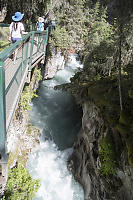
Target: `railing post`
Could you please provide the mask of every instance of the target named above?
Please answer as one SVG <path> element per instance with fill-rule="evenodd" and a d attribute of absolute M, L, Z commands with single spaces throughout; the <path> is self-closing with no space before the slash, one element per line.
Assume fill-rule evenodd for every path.
<path fill-rule="evenodd" d="M 29 37 L 26 43 L 26 48 L 25 55 L 24 66 L 24 70 L 26 68 L 28 61 L 28 55 L 29 43 Z"/>
<path fill-rule="evenodd" d="M 5 104 L 5 77 L 4 62 L 0 62 L 0 151 L 2 152 L 4 151 L 5 153 L 5 148 L 6 132 L 6 119 Z"/>
<path fill-rule="evenodd" d="M 48 27 L 46 30 L 46 35 L 44 35 L 44 39 L 45 37 L 44 42 L 44 52 L 46 52 L 46 49 L 48 37 Z"/>
<path fill-rule="evenodd" d="M 4 190 L 5 185 L 7 180 L 8 172 L 8 156 L 6 152 L 6 111 L 5 107 L 6 109 L 5 102 L 5 77 L 4 62 L 0 62 L 0 159 L 1 175 L 0 174 L 1 181 L 1 185 L 2 189 L 0 190 Z"/>
<path fill-rule="evenodd" d="M 40 47 L 39 44 L 40 46 L 40 41 L 41 33 L 39 34 L 38 32 L 37 44 L 37 53 Z"/>
<path fill-rule="evenodd" d="M 32 38 L 30 50 L 30 63 L 29 68 L 31 71 L 32 59 L 33 50 L 34 40 L 34 35 L 35 35 L 33 31 L 32 36 Z"/>

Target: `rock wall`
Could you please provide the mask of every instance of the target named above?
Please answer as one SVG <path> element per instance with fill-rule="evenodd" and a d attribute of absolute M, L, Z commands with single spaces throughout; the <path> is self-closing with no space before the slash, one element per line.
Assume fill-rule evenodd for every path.
<path fill-rule="evenodd" d="M 117 166 L 113 175 L 105 176 L 101 176 L 100 171 L 101 163 L 99 153 L 99 147 L 101 139 L 107 135 L 110 131 L 114 136 L 114 140 L 118 145 L 118 152 L 119 150 L 119 144 L 122 143 L 121 139 L 118 133 L 107 125 L 101 116 L 100 111 L 91 100 L 82 104 L 83 109 L 82 128 L 78 135 L 77 140 L 74 145 L 74 150 L 68 161 L 68 167 L 72 172 L 76 180 L 80 182 L 84 189 L 85 195 L 85 200 L 113 200 L 113 199 L 117 200 L 121 199 L 126 200 L 132 200 L 133 196 L 133 190 L 132 192 L 133 184 L 133 169 L 129 166 L 128 162 L 127 153 L 124 147 L 123 151 L 120 156 L 119 161 L 119 165 Z"/>
<path fill-rule="evenodd" d="M 45 67 L 45 72 L 44 79 L 48 79 L 53 78 L 57 71 L 62 70 L 60 69 L 64 69 L 65 65 L 65 59 L 63 55 L 62 56 L 61 52 L 58 52 L 56 53 L 53 48 L 52 53 L 52 55 L 49 59 Z"/>
<path fill-rule="evenodd" d="M 29 155 L 34 149 L 38 147 L 39 141 L 40 131 L 29 123 L 29 110 L 22 111 L 21 108 L 20 104 L 18 102 L 18 105 L 13 117 L 13 118 L 8 131 L 7 134 L 7 152 L 9 155 L 8 164 L 9 168 L 15 167 L 16 163 L 20 163 L 25 167 L 26 167 L 26 163 Z M 27 98 L 30 97 L 30 92 L 31 94 L 31 100 L 32 98 L 32 92 L 37 90 L 39 86 L 38 71 L 39 66 L 35 68 L 32 75 L 31 81 L 28 86 L 29 88 L 29 96 L 27 96 Z"/>

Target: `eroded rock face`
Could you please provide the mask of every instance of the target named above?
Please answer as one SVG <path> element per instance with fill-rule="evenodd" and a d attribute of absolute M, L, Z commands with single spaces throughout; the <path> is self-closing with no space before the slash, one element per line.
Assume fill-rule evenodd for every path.
<path fill-rule="evenodd" d="M 132 199 L 133 194 L 132 191 L 132 170 L 127 161 L 127 155 L 120 159 L 121 165 L 121 170 L 117 169 L 115 174 L 107 177 L 101 175 L 99 171 L 101 164 L 98 152 L 99 145 L 101 138 L 105 136 L 109 131 L 113 131 L 105 123 L 99 113 L 99 109 L 96 107 L 92 101 L 89 101 L 85 103 L 84 102 L 83 107 L 82 129 L 78 135 L 77 140 L 74 145 L 74 151 L 69 159 L 68 163 L 68 167 L 72 172 L 76 180 L 80 182 L 83 186 L 85 194 L 85 200 L 102 200 L 123 199 L 128 200 Z M 116 138 L 119 140 L 119 137 Z M 126 184 L 125 182 L 126 179 Z"/>
<path fill-rule="evenodd" d="M 65 65 L 65 60 L 63 55 L 61 55 L 61 52 L 57 52 L 57 53 L 53 50 L 51 58 L 49 59 L 45 67 L 45 72 L 44 79 L 48 79 L 53 78 L 57 71 L 62 70 L 60 69 L 64 69 Z"/>
<path fill-rule="evenodd" d="M 8 130 L 7 135 L 7 152 L 9 155 L 8 164 L 9 168 L 10 168 L 14 167 L 17 163 L 21 163 L 24 167 L 26 167 L 26 163 L 29 155 L 39 146 L 39 142 L 40 130 L 33 126 L 29 123 L 29 110 L 26 110 L 22 112 L 20 107 L 18 103 L 18 106 L 16 110 L 11 123 Z M 37 90 L 39 86 L 39 80 L 37 80 L 37 73 L 38 72 L 34 71 L 31 82 L 30 81 L 29 87 L 31 91 Z"/>

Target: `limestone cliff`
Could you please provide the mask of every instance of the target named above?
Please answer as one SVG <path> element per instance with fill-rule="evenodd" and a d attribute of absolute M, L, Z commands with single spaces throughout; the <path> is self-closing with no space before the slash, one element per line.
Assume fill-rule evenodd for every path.
<path fill-rule="evenodd" d="M 117 200 L 118 199 L 123 199 L 128 200 L 132 199 L 133 194 L 132 187 L 133 185 L 132 180 L 133 176 L 133 172 L 132 168 L 128 165 L 127 153 L 125 149 L 121 152 L 119 165 L 121 162 L 120 169 L 117 164 L 115 174 L 107 176 L 102 176 L 100 172 L 101 167 L 101 163 L 99 153 L 99 148 L 102 138 L 106 137 L 109 133 L 113 135 L 113 141 L 118 144 L 119 149 L 119 145 L 123 145 L 119 134 L 109 127 L 104 121 L 101 116 L 100 111 L 92 100 L 83 103 L 83 109 L 82 128 L 74 145 L 74 151 L 69 160 L 68 165 L 69 169 L 71 170 L 74 175 L 75 179 L 80 182 L 84 189 L 85 193 L 85 200 L 93 199 L 98 200 L 109 199 L 109 200 L 113 199 Z"/>

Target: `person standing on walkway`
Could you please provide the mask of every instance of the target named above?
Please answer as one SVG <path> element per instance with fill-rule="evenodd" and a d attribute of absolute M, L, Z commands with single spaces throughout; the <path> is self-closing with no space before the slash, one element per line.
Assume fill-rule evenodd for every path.
<path fill-rule="evenodd" d="M 44 18 L 43 17 L 39 17 L 38 19 L 37 26 L 37 30 L 40 31 L 44 31 Z"/>
<path fill-rule="evenodd" d="M 12 16 L 13 23 L 12 21 L 9 27 L 10 31 L 10 36 L 12 43 L 14 43 L 20 40 L 21 40 L 22 36 L 22 34 L 26 34 L 28 33 L 24 31 L 24 26 L 22 22 L 21 21 L 24 15 L 25 14 L 23 14 L 20 12 L 15 12 L 14 16 Z M 15 65 L 16 57 L 18 50 L 15 50 L 13 57 L 14 59 L 14 63 Z"/>

